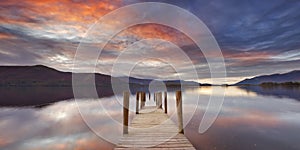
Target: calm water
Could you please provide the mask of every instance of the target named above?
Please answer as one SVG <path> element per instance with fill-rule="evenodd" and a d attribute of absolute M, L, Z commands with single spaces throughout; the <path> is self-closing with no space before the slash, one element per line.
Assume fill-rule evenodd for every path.
<path fill-rule="evenodd" d="M 251 150 L 249 149 L 296 150 L 300 150 L 300 112 L 299 89 L 254 89 L 234 87 L 227 87 L 223 106 L 218 118 L 209 130 L 203 134 L 198 134 L 198 127 L 206 108 L 212 89 L 211 87 L 202 87 L 200 88 L 188 88 L 183 91 L 183 105 L 185 130 L 185 134 L 196 148 L 205 150 L 210 149 L 229 150 L 236 149 Z M 115 143 L 122 134 L 122 105 L 122 96 L 116 96 L 104 97 L 100 99 L 81 99 L 76 102 L 72 99 L 54 103 L 54 104 L 39 108 L 31 107 L 0 107 L 0 149 L 6 150 L 59 149 L 112 149 L 114 145 L 98 137 L 100 136 Z M 169 111 L 168 113 L 176 123 L 175 96 L 174 92 L 168 92 L 169 103 L 168 107 Z M 130 109 L 135 110 L 135 96 L 131 95 Z M 152 98 L 149 102 L 147 95 L 147 105 L 154 105 Z M 130 112 L 131 118 L 134 116 L 134 112 Z M 76 104 L 80 106 L 80 114 Z M 216 91 L 221 88 L 226 87 L 217 87 Z M 217 94 L 214 96 L 222 96 Z M 199 103 L 197 98 L 199 95 Z M 80 116 L 84 116 L 84 120 Z"/>

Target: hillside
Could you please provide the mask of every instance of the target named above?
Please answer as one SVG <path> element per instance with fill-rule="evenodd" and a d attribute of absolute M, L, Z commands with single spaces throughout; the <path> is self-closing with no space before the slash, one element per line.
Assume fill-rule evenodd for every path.
<path fill-rule="evenodd" d="M 7 86 L 14 87 L 12 86 L 21 87 L 39 86 L 54 87 L 67 87 L 72 86 L 72 72 L 62 72 L 46 66 L 40 65 L 34 66 L 0 66 L 0 86 Z M 128 84 L 127 77 L 110 77 L 112 76 L 97 73 L 93 74 L 94 73 L 75 73 L 77 76 L 82 77 L 82 81 L 86 81 L 91 80 L 93 75 L 95 76 L 95 82 L 96 86 L 111 86 L 111 79 L 114 78 L 114 80 L 121 84 Z M 167 85 L 177 86 L 182 84 L 185 85 L 199 85 L 199 83 L 187 81 L 173 80 L 162 81 Z M 129 83 L 135 85 L 147 85 L 153 80 L 149 79 L 141 79 L 129 77 Z M 88 82 L 83 82 L 78 85 L 84 85 Z"/>
<path fill-rule="evenodd" d="M 72 72 L 62 72 L 45 66 L 39 65 L 35 66 L 0 66 L 0 89 L 1 97 L 0 106 L 42 106 L 50 104 L 55 102 L 74 98 L 72 86 Z M 117 77 L 117 78 L 106 75 L 95 73 L 97 74 L 87 73 L 75 73 L 81 78 L 82 76 L 83 82 L 78 84 L 79 86 L 83 85 L 81 88 L 85 94 L 80 95 L 80 98 L 98 98 L 94 97 L 87 93 L 92 90 L 90 86 L 85 86 L 88 80 L 92 80 L 92 75 L 95 75 L 95 83 L 98 97 L 102 97 L 111 96 L 115 94 L 111 86 L 111 81 L 112 77 L 118 84 L 128 84 L 128 80 L 125 79 L 129 77 Z M 149 79 L 139 79 L 130 77 L 129 80 L 130 90 L 134 93 L 141 90 L 148 91 L 148 84 L 152 81 Z M 172 81 L 163 81 L 168 85 L 180 85 L 180 81 L 174 80 Z"/>
<path fill-rule="evenodd" d="M 246 79 L 235 84 L 236 85 L 256 85 L 264 83 L 276 83 L 293 82 L 300 82 L 300 70 L 294 70 L 296 71 L 287 72 L 289 73 L 278 74 L 264 75 L 255 77 L 250 79 Z"/>
<path fill-rule="evenodd" d="M 0 66 L 0 86 L 16 86 L 20 87 L 25 86 L 72 86 L 72 73 L 70 72 L 62 72 L 45 66 L 39 65 L 35 65 L 37 66 Z M 96 83 L 97 86 L 105 86 L 110 85 L 111 77 L 106 75 L 100 74 L 94 74 Z M 91 77 L 93 74 L 91 73 L 76 73 L 76 74 L 81 76 L 86 80 L 92 79 Z"/>

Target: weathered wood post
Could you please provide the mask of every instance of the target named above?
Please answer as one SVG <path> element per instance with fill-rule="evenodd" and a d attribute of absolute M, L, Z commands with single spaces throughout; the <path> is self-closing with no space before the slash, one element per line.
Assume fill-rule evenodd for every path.
<path fill-rule="evenodd" d="M 156 93 L 155 93 L 156 107 L 159 108 L 160 107 L 159 104 L 159 92 L 158 92 Z"/>
<path fill-rule="evenodd" d="M 157 91 L 155 94 L 155 100 L 157 109 L 159 106 L 159 97 Z"/>
<path fill-rule="evenodd" d="M 157 103 L 156 96 L 157 98 L 156 93 L 156 91 L 154 94 L 154 100 L 157 107 Z"/>
<path fill-rule="evenodd" d="M 167 115 L 167 92 L 164 92 L 164 104 L 165 112 Z"/>
<path fill-rule="evenodd" d="M 143 98 L 144 96 L 144 107 L 146 103 L 146 92 L 142 92 L 144 93 Z"/>
<path fill-rule="evenodd" d="M 139 114 L 139 92 L 136 92 L 136 114 Z"/>
<path fill-rule="evenodd" d="M 142 109 L 143 105 L 142 107 L 143 104 L 142 97 L 142 92 L 139 92 L 140 105 L 140 109 Z"/>
<path fill-rule="evenodd" d="M 146 97 L 145 92 L 141 92 L 141 105 L 142 105 L 141 107 L 142 109 L 145 105 Z"/>
<path fill-rule="evenodd" d="M 130 92 L 127 91 L 123 92 L 123 134 L 128 134 L 128 126 L 129 110 L 129 93 Z"/>
<path fill-rule="evenodd" d="M 178 125 L 179 133 L 184 133 L 183 127 L 183 123 L 182 108 L 182 95 L 181 91 L 176 91 L 176 99 L 177 111 L 178 121 Z"/>
<path fill-rule="evenodd" d="M 158 108 L 162 108 L 162 92 L 159 92 L 158 95 Z"/>

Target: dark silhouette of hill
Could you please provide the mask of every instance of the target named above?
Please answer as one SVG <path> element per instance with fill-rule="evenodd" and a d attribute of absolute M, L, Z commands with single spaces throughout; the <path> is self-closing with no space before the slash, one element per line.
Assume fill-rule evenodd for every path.
<path fill-rule="evenodd" d="M 15 86 L 19 87 L 26 86 L 61 86 L 63 87 L 68 86 L 72 86 L 72 72 L 62 72 L 46 66 L 40 65 L 34 66 L 0 66 L 0 76 L 1 80 L 0 82 L 0 86 Z M 139 85 L 147 85 L 153 80 L 149 79 L 141 79 L 130 77 L 110 77 L 112 76 L 97 73 L 93 74 L 94 73 L 73 73 L 82 78 L 82 81 L 91 80 L 93 75 L 95 76 L 95 80 L 96 86 L 111 86 L 111 79 L 114 78 L 114 80 L 123 84 L 127 84 L 127 83 Z M 172 80 L 162 81 L 167 85 L 182 85 L 180 84 L 189 85 L 199 85 L 198 83 L 189 81 Z M 125 78 L 129 78 L 129 81 L 124 80 Z M 83 86 L 86 83 L 82 83 Z"/>
<path fill-rule="evenodd" d="M 300 82 L 300 70 L 294 70 L 296 71 L 287 72 L 289 73 L 277 74 L 268 75 L 258 76 L 250 79 L 246 79 L 235 84 L 236 85 L 258 85 L 264 83 L 276 83 L 293 82 Z"/>
<path fill-rule="evenodd" d="M 70 72 L 62 72 L 45 66 L 39 65 L 35 65 L 37 66 L 0 66 L 0 76 L 1 80 L 0 82 L 0 86 L 15 86 L 19 87 L 28 86 L 72 86 L 72 73 Z M 95 81 L 97 86 L 110 86 L 111 76 L 95 73 L 97 74 L 87 73 L 75 73 L 78 75 L 82 76 L 83 79 L 86 80 L 92 79 L 92 75 L 95 75 Z"/>
<path fill-rule="evenodd" d="M 0 66 L 0 95 L 1 97 L 0 106 L 36 106 L 45 105 L 59 101 L 64 100 L 70 99 L 74 98 L 72 87 L 72 72 L 62 72 L 52 68 L 45 66 L 39 65 L 34 66 Z M 99 97 L 111 96 L 113 93 L 111 86 L 110 87 L 111 77 L 110 76 L 99 74 L 95 74 L 95 80 L 97 93 Z M 94 79 L 90 77 L 92 77 L 93 73 L 76 73 L 84 78 L 84 81 Z M 82 99 L 83 98 L 94 98 L 92 97 L 83 95 Z M 89 91 L 90 87 L 80 88 Z M 84 85 L 84 83 L 81 84 Z"/>
<path fill-rule="evenodd" d="M 64 100 L 75 98 L 74 97 L 72 86 L 72 72 L 62 72 L 52 68 L 46 66 L 40 65 L 36 65 L 34 66 L 0 66 L 0 98 L 1 96 L 0 106 L 38 106 L 45 105 L 59 101 Z M 129 76 L 129 80 L 123 80 L 128 77 L 112 77 L 107 75 L 96 73 L 74 73 L 78 78 L 79 76 L 82 81 L 75 86 L 80 86 L 80 89 L 82 89 L 82 93 L 88 93 L 86 94 L 82 94 L 82 98 L 94 98 L 110 96 L 114 94 L 111 84 L 112 78 L 118 85 L 125 84 L 129 84 L 131 92 L 135 92 L 139 90 L 146 91 L 148 90 L 148 85 L 153 80 L 149 79 L 139 79 L 130 77 Z M 189 85 L 199 85 L 199 83 L 176 80 L 171 80 L 169 81 L 164 81 L 167 86 L 177 86 L 182 84 Z M 91 80 L 96 86 L 98 97 L 92 97 L 89 95 L 89 91 L 93 90 L 92 87 L 87 85 Z M 94 76 L 96 78 L 91 78 Z"/>

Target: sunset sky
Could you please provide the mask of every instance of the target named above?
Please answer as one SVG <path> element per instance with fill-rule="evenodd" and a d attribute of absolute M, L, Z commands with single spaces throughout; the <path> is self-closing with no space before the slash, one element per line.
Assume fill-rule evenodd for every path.
<path fill-rule="evenodd" d="M 177 0 L 167 1 L 156 1 L 173 4 L 185 9 L 194 14 L 206 24 L 215 37 L 223 53 L 228 77 L 226 83 L 234 83 L 243 79 L 263 74 L 282 73 L 300 69 L 300 1 L 296 0 L 225 0 Z M 73 59 L 78 45 L 90 27 L 104 15 L 122 6 L 146 1 L 136 0 L 68 0 L 6 0 L 0 2 L 0 65 L 33 65 L 40 64 L 55 68 L 62 71 L 71 71 Z M 130 27 L 113 38 L 105 47 L 96 69 L 98 73 L 110 74 L 114 61 L 124 48 L 137 41 L 147 38 L 155 38 L 167 40 L 179 46 L 190 58 L 196 67 L 200 77 L 199 79 L 190 79 L 202 82 L 210 82 L 209 69 L 204 56 L 196 45 L 184 34 L 172 28 L 155 24 L 144 24 Z M 177 73 L 166 63 L 153 59 L 149 59 L 136 66 L 136 71 L 131 75 L 141 78 L 151 78 L 170 77 Z M 181 63 L 174 51 L 165 47 L 152 47 L 146 43 L 141 47 L 132 50 L 137 53 L 142 49 L 149 49 L 145 55 L 158 51 L 170 56 L 174 63 Z M 80 72 L 92 72 L 94 67 L 83 61 Z M 190 66 L 181 65 L 180 69 L 190 71 Z M 133 58 L 123 63 L 135 63 Z M 114 19 L 106 25 L 114 26 Z M 88 39 L 90 43 L 96 45 L 102 43 L 93 43 L 93 39 Z M 134 17 L 124 13 L 124 18 Z"/>

